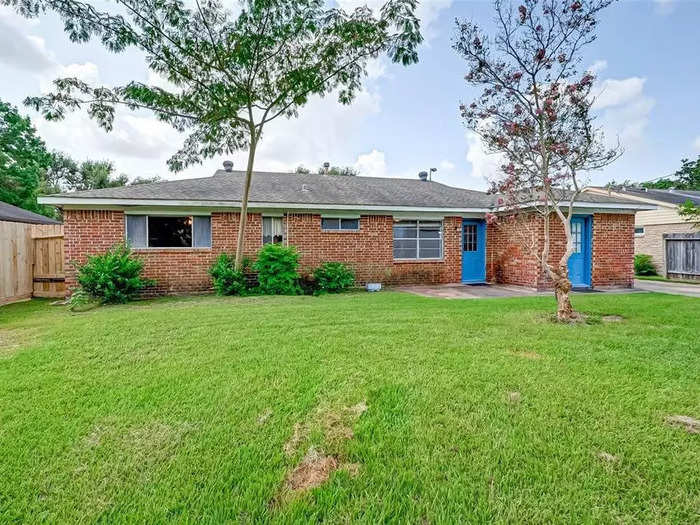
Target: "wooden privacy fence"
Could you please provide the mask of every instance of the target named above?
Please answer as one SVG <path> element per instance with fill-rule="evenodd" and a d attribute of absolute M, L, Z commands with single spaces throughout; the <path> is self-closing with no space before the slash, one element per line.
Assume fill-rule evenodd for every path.
<path fill-rule="evenodd" d="M 700 233 L 677 233 L 675 234 L 664 234 L 664 238 L 666 255 L 666 269 L 667 277 L 682 278 L 700 279 Z"/>
<path fill-rule="evenodd" d="M 0 304 L 4 304 L 27 299 L 32 296 L 61 298 L 65 296 L 63 225 L 35 225 L 23 223 L 0 221 Z"/>

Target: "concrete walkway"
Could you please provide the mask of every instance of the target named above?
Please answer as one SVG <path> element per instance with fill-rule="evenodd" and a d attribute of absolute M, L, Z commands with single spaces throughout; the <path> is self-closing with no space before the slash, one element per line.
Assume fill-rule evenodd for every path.
<path fill-rule="evenodd" d="M 670 282 L 643 280 L 634 279 L 634 284 L 635 288 L 651 292 L 655 292 L 689 296 L 692 297 L 700 297 L 700 284 L 689 284 Z"/>
<path fill-rule="evenodd" d="M 492 285 L 471 285 L 456 283 L 457 284 L 435 285 L 410 285 L 394 287 L 393 289 L 426 297 L 453 299 L 503 298 L 508 297 L 542 296 L 552 295 L 552 291 L 539 291 L 526 287 L 494 284 Z M 638 289 L 632 289 L 623 288 L 617 289 L 596 290 L 589 292 L 582 292 L 572 291 L 572 294 L 587 293 L 630 293 L 642 291 Z"/>

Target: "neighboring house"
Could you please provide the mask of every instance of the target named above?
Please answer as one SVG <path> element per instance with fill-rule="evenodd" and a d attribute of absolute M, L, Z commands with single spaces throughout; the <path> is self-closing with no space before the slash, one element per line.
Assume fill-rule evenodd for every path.
<path fill-rule="evenodd" d="M 325 261 L 344 261 L 354 268 L 358 283 L 377 282 L 388 284 L 421 283 L 500 282 L 545 289 L 549 284 L 535 258 L 522 251 L 514 225 L 486 226 L 485 214 L 493 209 L 496 197 L 482 192 L 449 187 L 439 183 L 420 180 L 305 174 L 256 172 L 251 185 L 245 253 L 253 256 L 265 242 L 282 242 L 299 248 L 303 273 Z M 83 262 L 89 254 L 99 253 L 119 242 L 128 241 L 145 262 L 145 274 L 159 282 L 152 293 L 178 293 L 210 290 L 211 284 L 207 271 L 217 254 L 235 252 L 244 172 L 220 169 L 213 177 L 163 182 L 42 197 L 39 202 L 62 207 L 65 227 L 66 261 Z M 577 286 L 632 286 L 634 212 L 652 207 L 605 195 L 583 195 L 576 208 L 575 226 L 577 252 L 571 261 L 573 275 Z M 555 218 L 552 235 L 552 257 L 560 256 L 566 246 L 563 231 Z M 533 222 L 538 239 L 542 234 L 541 223 Z M 67 275 L 68 286 L 75 285 L 74 272 Z"/>
<path fill-rule="evenodd" d="M 700 191 L 647 189 L 635 187 L 626 187 L 613 190 L 609 190 L 605 188 L 592 188 L 588 191 L 601 195 L 630 199 L 642 203 L 655 205 L 657 209 L 641 211 L 636 214 L 635 221 L 635 254 L 646 254 L 651 255 L 659 273 L 663 275 L 667 274 L 666 254 L 667 248 L 664 235 L 697 233 L 692 224 L 684 220 L 678 213 L 678 206 L 689 200 L 700 206 Z"/>

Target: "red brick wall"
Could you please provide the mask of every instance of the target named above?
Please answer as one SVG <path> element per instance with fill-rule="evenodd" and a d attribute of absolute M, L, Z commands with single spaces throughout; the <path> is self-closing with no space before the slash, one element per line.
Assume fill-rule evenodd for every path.
<path fill-rule="evenodd" d="M 527 286 L 540 289 L 551 289 L 551 282 L 542 270 L 530 247 L 535 246 L 539 254 L 543 245 L 543 221 L 539 216 L 531 215 L 525 221 L 524 225 L 517 221 L 500 220 L 498 225 L 489 225 L 487 237 L 487 279 L 494 282 Z M 593 215 L 592 233 L 592 287 L 616 286 L 631 287 L 633 283 L 634 221 L 634 214 L 607 214 L 597 213 Z M 563 227 L 557 216 L 553 215 L 550 221 L 550 262 L 555 263 L 562 257 L 566 248 L 566 240 Z M 530 236 L 522 235 L 524 231 L 533 232 L 537 237 L 534 243 Z"/>
<path fill-rule="evenodd" d="M 634 270 L 633 266 L 634 254 L 634 214 L 611 214 L 597 213 L 593 215 L 592 278 L 594 286 L 610 286 L 633 287 Z"/>
<path fill-rule="evenodd" d="M 286 221 L 287 243 L 300 249 L 302 272 L 307 273 L 323 262 L 338 261 L 346 263 L 355 270 L 357 283 L 380 282 L 388 284 L 431 283 L 429 284 L 459 282 L 461 275 L 461 217 L 447 217 L 443 222 L 443 261 L 414 261 L 406 262 L 393 260 L 393 216 L 360 216 L 360 231 L 321 231 L 321 216 L 316 214 L 287 214 Z"/>
<path fill-rule="evenodd" d="M 443 261 L 395 262 L 392 255 L 393 233 L 393 218 L 389 216 L 361 216 L 359 232 L 322 232 L 320 215 L 302 214 L 289 214 L 285 220 L 287 243 L 300 249 L 302 272 L 308 273 L 323 261 L 344 261 L 355 269 L 358 283 L 377 281 L 387 284 L 408 283 L 436 283 L 459 282 L 461 273 L 461 253 L 460 240 L 461 218 L 455 217 L 446 218 L 444 222 L 444 256 Z M 134 250 L 145 262 L 144 276 L 157 280 L 156 286 L 147 293 L 151 295 L 208 291 L 212 285 L 207 270 L 219 253 L 235 253 L 240 213 L 212 213 L 212 249 L 195 248 L 141 249 Z M 87 256 L 99 253 L 124 240 L 125 219 L 122 211 L 85 211 L 65 210 L 64 216 L 66 247 L 66 261 L 85 262 Z M 262 214 L 249 214 L 246 232 L 245 254 L 253 257 L 262 245 Z M 67 281 L 68 287 L 76 287 L 75 272 L 68 265 Z"/>

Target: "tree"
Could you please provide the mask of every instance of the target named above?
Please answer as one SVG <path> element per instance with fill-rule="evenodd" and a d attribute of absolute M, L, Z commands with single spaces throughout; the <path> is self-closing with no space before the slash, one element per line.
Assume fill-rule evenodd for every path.
<path fill-rule="evenodd" d="M 16 108 L 0 100 L 0 201 L 8 203 L 28 210 L 46 215 L 52 216 L 51 210 L 37 204 L 37 196 L 44 171 L 49 167 L 50 157 L 42 140 L 37 136 L 36 131 L 28 117 L 21 117 Z"/>
<path fill-rule="evenodd" d="M 522 224 L 542 231 L 543 241 L 528 244 L 527 248 L 539 261 L 546 275 L 552 280 L 557 301 L 557 318 L 566 322 L 576 317 L 569 298 L 568 261 L 574 250 L 571 222 L 576 199 L 585 187 L 584 172 L 605 167 L 620 155 L 620 147 L 607 148 L 591 113 L 594 76 L 591 72 L 578 73 L 583 47 L 594 41 L 597 15 L 614 0 L 526 0 L 516 9 L 502 0 L 495 0 L 497 32 L 492 39 L 472 21 L 457 21 L 457 35 L 453 47 L 468 63 L 468 73 L 465 78 L 470 85 L 483 88 L 481 95 L 473 102 L 460 108 L 467 127 L 479 135 L 488 150 L 506 159 L 500 172 L 491 182 L 491 192 L 502 194 L 499 210 L 512 218 L 523 217 Z M 566 236 L 566 252 L 556 260 L 550 260 L 551 221 L 559 222 Z"/>
<path fill-rule="evenodd" d="M 41 193 L 46 194 L 74 191 L 80 191 L 124 186 L 130 183 L 126 174 L 114 175 L 115 168 L 113 162 L 106 160 L 98 161 L 88 160 L 78 163 L 70 157 L 60 152 L 53 152 L 50 166 L 46 173 Z M 130 184 L 138 184 L 148 182 L 155 182 L 160 179 L 156 177 L 152 179 L 137 178 Z"/>
<path fill-rule="evenodd" d="M 666 177 L 652 181 L 642 183 L 642 186 L 651 189 L 667 189 L 690 190 L 700 190 L 700 154 L 697 159 L 693 161 L 686 159 L 681 159 L 681 168 L 674 173 L 671 177 Z"/>
<path fill-rule="evenodd" d="M 350 166 L 341 167 L 339 166 L 330 166 L 326 167 L 325 165 L 318 168 L 317 173 L 320 174 L 332 175 L 349 176 L 356 176 L 360 173 L 358 170 Z M 310 174 L 311 170 L 301 165 L 295 169 L 295 173 L 300 174 Z"/>
<path fill-rule="evenodd" d="M 117 106 L 149 110 L 179 131 L 189 133 L 182 146 L 167 162 L 171 170 L 178 171 L 213 156 L 244 149 L 248 151 L 236 254 L 236 268 L 240 268 L 243 253 L 248 201 L 256 150 L 266 124 L 281 116 L 295 117 L 312 95 L 324 95 L 336 91 L 340 103 L 349 104 L 360 89 L 368 60 L 385 53 L 395 62 L 407 65 L 417 62 L 417 47 L 422 40 L 415 14 L 416 0 L 390 0 L 375 14 L 365 6 L 348 13 L 338 8 L 326 9 L 324 0 L 244 0 L 236 17 L 217 0 L 195 0 L 191 9 L 178 1 L 115 0 L 116 7 L 110 12 L 101 11 L 94 5 L 76 0 L 1 0 L 16 6 L 20 13 L 31 18 L 48 9 L 60 15 L 71 41 L 85 42 L 96 36 L 109 51 L 122 52 L 130 48 L 139 48 L 145 55 L 147 67 L 167 79 L 178 89 L 169 90 L 135 81 L 118 87 L 91 86 L 75 78 L 57 79 L 55 93 L 29 98 L 24 102 L 40 111 L 48 119 L 62 119 L 67 111 L 83 107 L 107 131 L 112 129 Z"/>
<path fill-rule="evenodd" d="M 700 229 L 700 206 L 689 199 L 686 202 L 679 206 L 679 215 L 686 221 L 692 223 L 695 228 Z"/>

